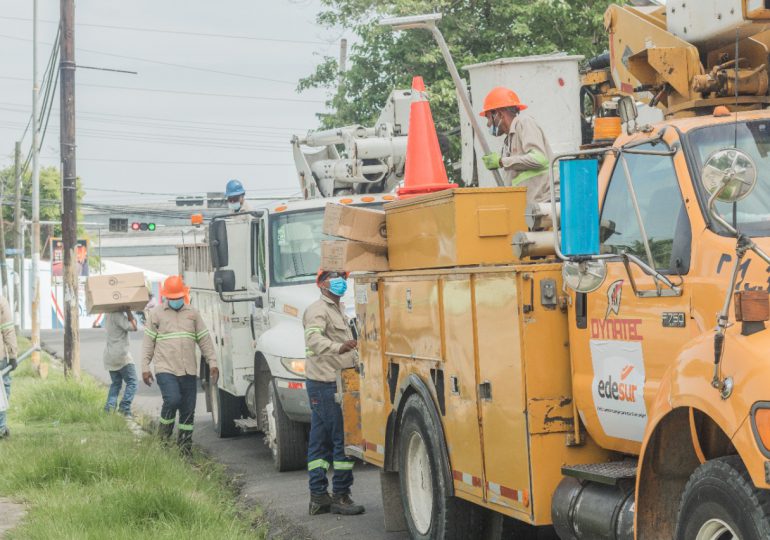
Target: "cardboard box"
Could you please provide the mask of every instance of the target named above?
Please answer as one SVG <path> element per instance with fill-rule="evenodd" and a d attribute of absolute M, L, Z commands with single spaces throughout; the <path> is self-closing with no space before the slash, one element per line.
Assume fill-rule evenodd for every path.
<path fill-rule="evenodd" d="M 86 289 L 86 301 L 87 309 L 89 314 L 98 313 L 104 313 L 127 310 L 139 311 L 144 309 L 149 300 L 148 292 L 146 286 L 140 287 L 132 287 L 117 289 L 111 289 L 107 288 L 99 289 Z"/>
<path fill-rule="evenodd" d="M 92 276 L 87 279 L 87 288 L 93 289 L 118 288 L 145 287 L 145 277 L 143 272 L 134 272 L 130 273 L 116 274 Z"/>
<path fill-rule="evenodd" d="M 460 188 L 447 190 L 385 204 L 385 209 L 388 234 L 388 254 L 390 269 L 395 270 L 407 270 L 461 266 L 510 264 L 517 261 L 510 244 L 515 233 L 528 230 L 525 219 L 526 197 L 526 187 L 502 187 L 497 188 Z"/>
<path fill-rule="evenodd" d="M 143 310 L 149 300 L 149 294 L 145 284 L 145 278 L 142 272 L 96 276 L 89 277 L 86 283 L 86 306 L 89 314 L 122 311 L 129 309 L 133 311 Z"/>
<path fill-rule="evenodd" d="M 387 247 L 387 237 L 385 217 L 384 211 L 332 203 L 328 203 L 324 212 L 323 232 L 328 235 L 356 241 L 380 247 Z"/>
<path fill-rule="evenodd" d="M 350 240 L 324 240 L 321 244 L 321 268 L 332 271 L 344 271 L 348 272 L 359 271 L 385 271 L 389 270 L 387 251 L 383 248 Z"/>

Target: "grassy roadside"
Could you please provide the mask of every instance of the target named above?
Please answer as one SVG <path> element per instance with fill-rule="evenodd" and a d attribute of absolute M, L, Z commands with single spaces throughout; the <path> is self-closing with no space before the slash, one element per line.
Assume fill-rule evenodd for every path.
<path fill-rule="evenodd" d="M 174 450 L 163 448 L 154 436 L 136 439 L 120 416 L 102 412 L 107 390 L 86 375 L 80 384 L 65 380 L 60 370 L 52 366 L 47 381 L 34 377 L 29 363 L 25 362 L 14 374 L 9 421 L 12 437 L 0 442 L 0 495 L 28 503 L 29 511 L 23 523 L 9 534 L 10 539 L 81 539 L 189 538 L 216 539 L 264 538 L 267 531 L 254 525 L 260 520 L 257 512 L 245 516 L 237 508 L 235 491 L 229 486 L 221 467 L 198 455 L 189 463 Z"/>

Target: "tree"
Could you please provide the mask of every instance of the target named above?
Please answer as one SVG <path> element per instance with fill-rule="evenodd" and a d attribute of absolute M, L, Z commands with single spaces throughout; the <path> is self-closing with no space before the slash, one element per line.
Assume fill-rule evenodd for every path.
<path fill-rule="evenodd" d="M 449 133 L 459 128 L 459 116 L 454 86 L 437 46 L 428 32 L 415 30 L 395 32 L 377 23 L 383 17 L 439 12 L 443 15 L 440 26 L 458 67 L 499 58 L 540 54 L 562 51 L 591 57 L 605 49 L 607 41 L 603 27 L 603 13 L 612 0 L 322 0 L 324 9 L 317 17 L 319 23 L 328 27 L 341 27 L 352 30 L 358 37 L 351 49 L 349 67 L 340 80 L 338 61 L 333 57 L 324 57 L 313 74 L 300 81 L 298 89 L 325 88 L 329 90 L 328 113 L 319 114 L 321 129 L 358 123 L 371 126 L 392 89 L 408 88 L 414 75 L 422 75 L 429 90 L 433 115 L 439 133 Z M 459 155 L 459 141 L 454 141 L 448 153 L 452 161 Z"/>
<path fill-rule="evenodd" d="M 61 217 L 61 176 L 58 167 L 40 167 L 40 221 L 59 221 Z M 2 217 L 5 223 L 6 246 L 16 246 L 16 240 L 14 236 L 15 173 L 13 166 L 0 170 L 0 180 L 4 195 L 2 211 Z M 31 171 L 27 171 L 22 178 L 22 213 L 25 219 L 30 219 L 32 214 L 32 190 Z M 43 225 L 41 229 L 41 258 L 47 258 L 50 238 L 61 237 L 61 225 Z M 26 235 L 26 244 L 28 250 L 31 242 L 30 234 Z M 78 188 L 78 203 L 82 198 L 82 190 Z M 79 237 L 83 234 L 83 230 L 79 230 Z"/>

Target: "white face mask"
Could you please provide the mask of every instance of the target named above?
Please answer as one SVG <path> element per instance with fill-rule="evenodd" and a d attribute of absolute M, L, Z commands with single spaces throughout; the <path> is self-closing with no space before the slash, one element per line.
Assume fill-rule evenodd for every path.
<path fill-rule="evenodd" d="M 228 206 L 231 211 L 235 212 L 239 211 L 241 207 L 241 203 L 238 201 L 234 202 L 228 202 Z"/>

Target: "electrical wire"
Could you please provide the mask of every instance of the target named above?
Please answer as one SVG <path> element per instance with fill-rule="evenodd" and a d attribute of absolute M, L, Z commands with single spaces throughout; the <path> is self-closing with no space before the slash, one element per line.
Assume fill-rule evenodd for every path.
<path fill-rule="evenodd" d="M 156 29 L 126 26 L 110 25 L 77 22 L 76 26 L 123 30 L 144 32 L 194 36 L 199 37 L 209 37 L 267 42 L 290 43 L 320 45 L 328 45 L 331 43 L 327 41 L 298 40 L 279 38 L 267 38 L 251 36 L 226 34 L 196 32 L 162 29 Z M 4 16 L 0 16 L 0 19 L 24 21 L 30 23 L 33 19 L 18 17 Z M 38 22 L 54 24 L 59 24 L 58 20 L 46 20 L 38 19 Z"/>

